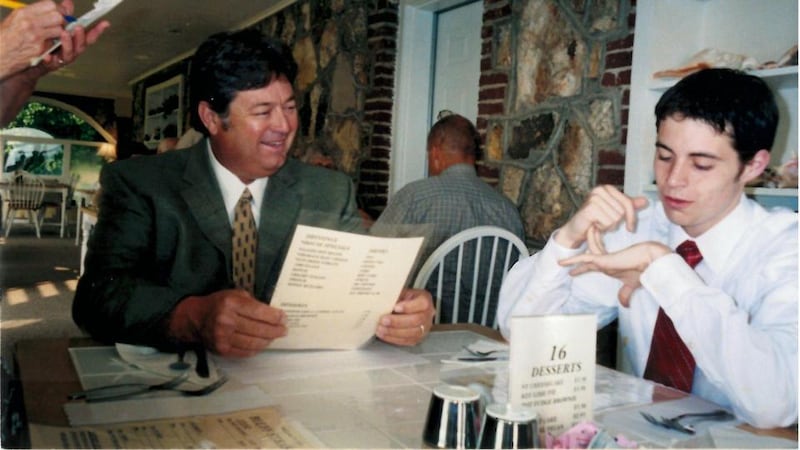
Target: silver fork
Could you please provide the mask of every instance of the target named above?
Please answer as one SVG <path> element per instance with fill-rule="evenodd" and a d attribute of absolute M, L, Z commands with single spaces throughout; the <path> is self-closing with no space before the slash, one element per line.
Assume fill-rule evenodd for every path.
<path fill-rule="evenodd" d="M 83 391 L 76 392 L 70 395 L 68 399 L 84 399 L 88 402 L 104 401 L 111 400 L 117 400 L 134 396 L 149 392 L 169 390 L 181 393 L 182 395 L 193 396 L 201 396 L 209 394 L 216 390 L 227 382 L 227 378 L 222 376 L 216 381 L 198 389 L 182 389 L 177 387 L 188 378 L 188 374 L 184 373 L 179 376 L 163 383 L 151 385 L 143 383 L 133 383 L 112 385 L 95 388 Z"/>
<path fill-rule="evenodd" d="M 670 418 L 662 417 L 658 419 L 647 413 L 640 411 L 640 413 L 646 420 L 652 424 L 679 431 L 688 434 L 695 434 L 695 429 L 691 424 L 687 425 L 680 422 L 682 419 L 691 418 L 695 418 L 700 420 L 711 420 L 720 421 L 731 420 L 735 418 L 732 414 L 722 409 L 709 412 L 701 413 L 686 413 Z"/>

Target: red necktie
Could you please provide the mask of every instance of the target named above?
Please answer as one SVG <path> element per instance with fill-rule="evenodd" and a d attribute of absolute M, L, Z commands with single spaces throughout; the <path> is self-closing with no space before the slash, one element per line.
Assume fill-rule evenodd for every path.
<path fill-rule="evenodd" d="M 695 363 L 694 357 L 679 336 L 671 320 L 666 314 L 660 307 L 651 344 L 651 349 L 644 374 L 644 378 L 650 379 L 665 385 L 679 389 L 685 392 L 691 392 Z M 676 250 L 693 269 L 703 258 L 695 243 L 690 240 L 686 240 Z"/>

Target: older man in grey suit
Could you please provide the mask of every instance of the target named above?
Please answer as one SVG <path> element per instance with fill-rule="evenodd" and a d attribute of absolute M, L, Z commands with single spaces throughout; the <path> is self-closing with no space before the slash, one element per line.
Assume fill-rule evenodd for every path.
<path fill-rule="evenodd" d="M 73 307 L 74 321 L 98 339 L 152 345 L 163 348 L 200 344 L 224 356 L 248 356 L 259 352 L 287 333 L 285 312 L 268 305 L 293 231 L 304 212 L 312 212 L 310 216 L 332 218 L 339 230 L 358 225 L 352 181 L 343 174 L 287 159 L 299 122 L 292 84 L 298 68 L 286 46 L 252 30 L 214 35 L 201 45 L 192 61 L 191 89 L 194 127 L 208 137 L 189 149 L 113 163 L 101 175 L 102 195 L 97 225 L 89 243 L 84 276 L 80 279 Z M 392 313 L 382 317 L 376 328 L 377 337 L 392 344 L 411 345 L 421 342 L 430 328 L 434 314 L 430 295 L 423 290 L 405 290 Z M 247 289 L 236 288 L 232 266 L 232 224 L 242 192 L 246 190 L 257 230 L 254 285 Z"/>

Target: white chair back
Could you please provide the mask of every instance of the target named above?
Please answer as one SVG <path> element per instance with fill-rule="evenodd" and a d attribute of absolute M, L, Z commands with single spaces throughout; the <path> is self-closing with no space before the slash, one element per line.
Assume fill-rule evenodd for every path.
<path fill-rule="evenodd" d="M 11 229 L 14 222 L 14 218 L 17 211 L 27 211 L 30 220 L 34 225 L 36 229 L 37 237 L 40 237 L 39 220 L 37 216 L 38 212 L 42 206 L 45 190 L 45 183 L 37 176 L 24 171 L 20 171 L 15 174 L 8 187 L 8 211 L 5 219 L 6 229 L 6 238 L 10 233 Z"/>
<path fill-rule="evenodd" d="M 429 256 L 420 269 L 413 284 L 415 288 L 428 289 L 434 297 L 436 308 L 435 323 L 476 323 L 497 328 L 496 312 L 500 286 L 506 274 L 516 261 L 529 255 L 528 249 L 520 238 L 503 228 L 491 226 L 480 226 L 465 230 L 451 237 L 444 242 Z"/>

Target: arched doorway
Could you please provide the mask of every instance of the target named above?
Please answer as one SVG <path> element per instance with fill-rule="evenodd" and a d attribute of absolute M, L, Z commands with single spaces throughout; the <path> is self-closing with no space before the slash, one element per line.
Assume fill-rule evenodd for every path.
<path fill-rule="evenodd" d="M 50 180 L 71 184 L 75 187 L 88 189 L 96 186 L 102 166 L 115 158 L 116 139 L 94 119 L 76 107 L 54 99 L 39 97 L 32 97 L 14 120 L 4 129 L 0 130 L 0 145 L 4 149 L 0 156 L 0 178 L 5 179 L 16 170 L 25 170 Z"/>

